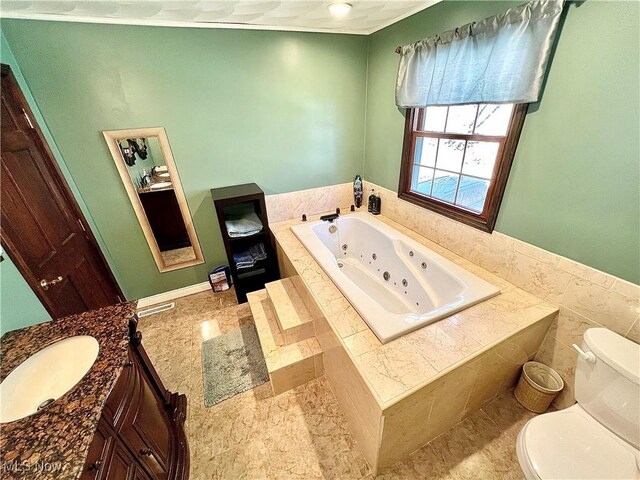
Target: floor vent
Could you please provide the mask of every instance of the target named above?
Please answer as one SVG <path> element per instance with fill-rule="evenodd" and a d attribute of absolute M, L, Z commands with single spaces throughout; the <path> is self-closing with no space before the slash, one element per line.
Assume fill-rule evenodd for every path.
<path fill-rule="evenodd" d="M 136 315 L 140 318 L 148 316 L 169 310 L 175 307 L 175 302 L 159 305 L 154 307 L 138 311 Z"/>

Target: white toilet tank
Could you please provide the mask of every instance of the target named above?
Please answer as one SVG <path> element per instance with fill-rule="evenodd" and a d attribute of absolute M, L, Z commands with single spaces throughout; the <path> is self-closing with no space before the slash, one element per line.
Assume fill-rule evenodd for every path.
<path fill-rule="evenodd" d="M 640 448 L 640 345 L 633 342 L 605 328 L 592 328 L 585 332 L 582 346 L 583 350 L 593 352 L 597 360 L 594 364 L 578 356 L 575 380 L 575 390 L 576 398 L 581 407 L 610 430 L 637 448 Z"/>

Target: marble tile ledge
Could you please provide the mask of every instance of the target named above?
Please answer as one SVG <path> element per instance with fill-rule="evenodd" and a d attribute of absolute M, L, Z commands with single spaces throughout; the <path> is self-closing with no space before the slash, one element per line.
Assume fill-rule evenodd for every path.
<path fill-rule="evenodd" d="M 552 305 L 406 228 L 381 214 L 378 219 L 498 287 L 502 290 L 500 295 L 406 335 L 385 345 L 378 340 L 363 320 L 292 232 L 289 227 L 300 223 L 299 219 L 272 223 L 270 227 L 278 243 L 311 294 L 361 375 L 372 391 L 381 408 L 387 408 L 446 374 L 460 365 L 477 357 L 505 339 L 557 314 L 558 309 Z M 319 215 L 309 215 L 309 221 L 317 220 Z"/>

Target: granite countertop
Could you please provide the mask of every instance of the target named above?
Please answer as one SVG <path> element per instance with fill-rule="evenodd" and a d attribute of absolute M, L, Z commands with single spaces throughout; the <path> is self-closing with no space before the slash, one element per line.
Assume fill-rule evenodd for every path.
<path fill-rule="evenodd" d="M 174 190 L 174 189 L 173 185 L 162 188 L 152 189 L 149 187 L 143 187 L 145 188 L 138 189 L 138 193 L 141 194 L 153 193 L 169 191 L 170 190 Z"/>
<path fill-rule="evenodd" d="M 548 320 L 558 312 L 557 308 L 427 239 L 380 214 L 377 219 L 501 289 L 499 295 L 401 337 L 384 345 L 378 340 L 361 317 L 290 229 L 301 220 L 288 220 L 270 224 L 271 231 L 312 295 L 363 378 L 372 389 L 381 408 L 389 407 L 410 393 L 426 385 L 456 366 L 470 359 L 507 338 L 535 325 L 542 330 L 548 329 Z M 309 221 L 316 221 L 320 215 L 310 215 Z"/>
<path fill-rule="evenodd" d="M 64 338 L 77 335 L 90 335 L 97 339 L 99 344 L 99 354 L 92 368 L 75 387 L 40 412 L 25 418 L 5 424 L 0 424 L 0 478 L 41 479 L 78 479 L 81 473 L 105 403 L 127 359 L 129 336 L 129 320 L 135 315 L 135 302 L 128 302 L 55 320 L 7 333 L 0 339 L 0 349 L 2 360 L 0 367 L 0 379 L 4 380 L 8 374 L 30 356 L 45 347 Z"/>

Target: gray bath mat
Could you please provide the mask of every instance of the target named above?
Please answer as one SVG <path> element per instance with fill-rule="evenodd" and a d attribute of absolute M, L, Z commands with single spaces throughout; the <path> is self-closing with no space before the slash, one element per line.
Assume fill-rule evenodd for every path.
<path fill-rule="evenodd" d="M 234 331 L 203 342 L 202 347 L 204 386 L 204 398 L 205 406 L 209 407 L 238 394 L 265 383 L 270 380 L 255 327 L 252 323 Z"/>

